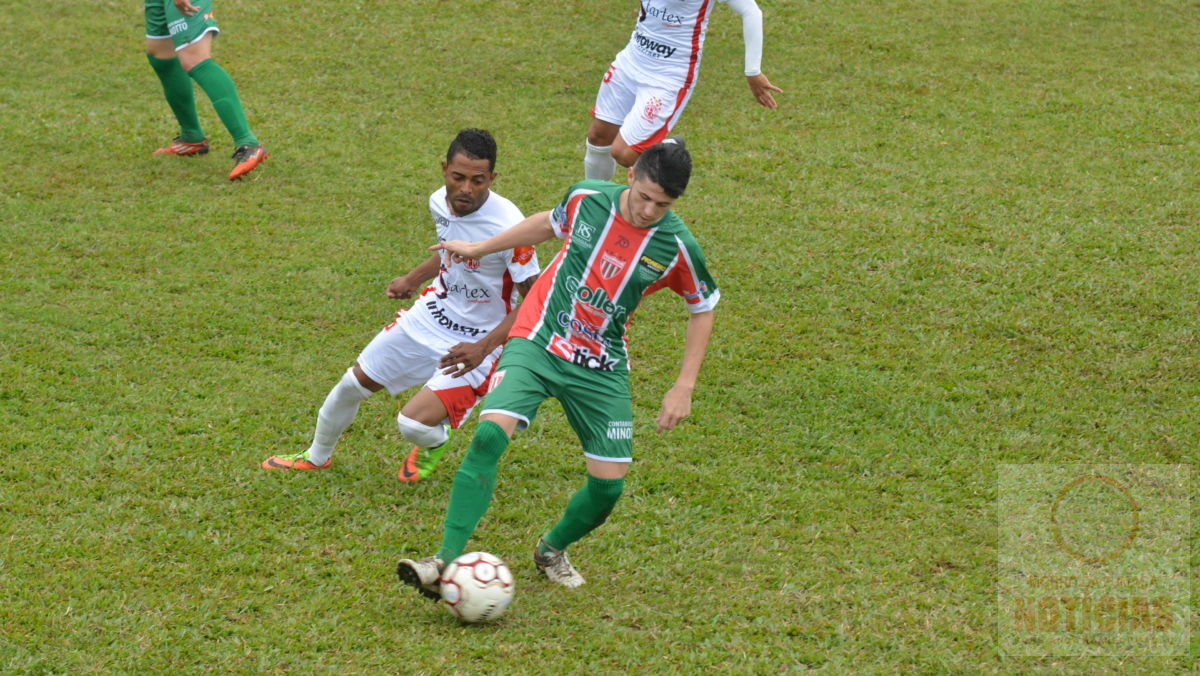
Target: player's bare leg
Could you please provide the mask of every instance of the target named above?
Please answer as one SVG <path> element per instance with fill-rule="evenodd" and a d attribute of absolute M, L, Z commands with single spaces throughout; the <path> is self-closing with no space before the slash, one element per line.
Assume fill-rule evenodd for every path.
<path fill-rule="evenodd" d="M 629 146 L 619 133 L 612 143 L 611 154 L 617 163 L 625 168 L 632 167 L 637 161 L 641 153 Z"/>
<path fill-rule="evenodd" d="M 615 174 L 616 166 L 616 161 L 612 154 L 612 147 L 614 139 L 618 137 L 619 127 L 614 124 L 593 118 L 588 131 L 584 162 L 585 178 L 589 179 L 612 180 Z"/>

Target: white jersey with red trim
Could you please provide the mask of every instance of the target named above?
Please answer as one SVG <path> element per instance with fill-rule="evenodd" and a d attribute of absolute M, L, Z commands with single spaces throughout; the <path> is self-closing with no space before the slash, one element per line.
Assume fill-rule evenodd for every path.
<path fill-rule="evenodd" d="M 454 262 L 447 252 L 443 252 L 440 270 L 432 285 L 424 291 L 409 311 L 423 315 L 424 320 L 462 335 L 472 342 L 479 339 L 500 323 L 519 301 L 516 284 L 527 280 L 540 272 L 534 247 L 519 247 L 490 254 L 477 261 Z M 440 242 L 451 240 L 482 241 L 510 228 L 523 220 L 523 214 L 511 201 L 492 191 L 480 209 L 465 216 L 456 216 L 446 203 L 446 190 L 444 186 L 430 195 L 429 206 Z"/>
<path fill-rule="evenodd" d="M 619 61 L 624 54 L 627 65 L 631 65 L 643 75 L 657 79 L 676 80 L 683 78 L 693 79 L 699 67 L 710 15 L 716 0 L 642 0 L 640 13 L 629 42 L 618 56 Z"/>

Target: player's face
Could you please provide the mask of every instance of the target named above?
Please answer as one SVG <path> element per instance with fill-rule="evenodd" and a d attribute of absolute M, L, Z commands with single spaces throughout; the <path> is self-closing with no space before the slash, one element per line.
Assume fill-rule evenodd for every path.
<path fill-rule="evenodd" d="M 641 228 L 648 228 L 658 222 L 673 205 L 677 199 L 668 195 L 657 183 L 645 178 L 639 179 L 635 178 L 632 167 L 629 171 L 629 188 L 626 192 L 626 208 L 622 214 L 631 225 Z"/>
<path fill-rule="evenodd" d="M 442 162 L 443 173 L 445 181 L 447 202 L 453 214 L 460 217 L 475 212 L 487 201 L 490 187 L 496 176 L 495 172 L 489 171 L 488 161 L 484 159 L 472 159 L 461 153 L 456 153 L 449 162 Z"/>

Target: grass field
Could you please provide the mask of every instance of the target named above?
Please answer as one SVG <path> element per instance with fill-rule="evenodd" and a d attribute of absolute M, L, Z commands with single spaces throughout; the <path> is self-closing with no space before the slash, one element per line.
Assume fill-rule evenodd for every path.
<path fill-rule="evenodd" d="M 1183 673 L 1200 669 L 1200 637 L 1177 656 L 1017 657 L 999 650 L 997 486 L 1000 465 L 1195 464 L 1200 433 L 1200 192 L 1200 76 L 1193 2 L 970 0 L 812 2 L 760 0 L 768 21 L 764 70 L 785 92 L 775 113 L 755 106 L 743 81 L 737 15 L 716 7 L 700 85 L 678 130 L 688 139 L 698 170 L 677 209 L 704 244 L 724 299 L 691 419 L 669 435 L 655 435 L 653 418 L 680 359 L 685 313 L 668 293 L 650 299 L 632 328 L 637 463 L 611 522 L 571 550 L 589 584 L 570 593 L 537 578 L 528 554 L 584 476 L 574 438 L 554 402 L 504 456 L 495 501 L 472 544 L 507 558 L 519 585 L 511 613 L 496 626 L 468 627 L 396 584 L 395 559 L 433 552 L 462 440 L 434 481 L 407 488 L 393 478 L 405 449 L 393 425 L 394 400 L 371 398 L 341 443 L 330 473 L 268 474 L 257 466 L 267 455 L 304 449 L 323 395 L 397 305 L 382 295 L 387 282 L 419 261 L 433 236 L 425 198 L 439 183 L 438 160 L 459 127 L 485 126 L 500 140 L 497 189 L 529 213 L 552 206 L 582 171 L 581 147 L 596 84 L 632 23 L 633 2 L 290 3 L 219 0 L 218 60 L 233 75 L 271 158 L 245 182 L 228 184 L 230 143 L 202 93 L 197 97 L 215 152 L 192 161 L 149 156 L 176 131 L 144 52 L 140 4 L 5 3 L 0 31 L 0 673 L 955 673 Z M 1196 500 L 1192 500 L 1182 580 L 1196 597 Z M 1182 625 L 1196 629 L 1196 611 L 1182 607 Z"/>

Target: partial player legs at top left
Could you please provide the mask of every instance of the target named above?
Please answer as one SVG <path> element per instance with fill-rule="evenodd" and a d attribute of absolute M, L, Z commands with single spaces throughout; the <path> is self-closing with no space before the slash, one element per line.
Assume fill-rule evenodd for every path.
<path fill-rule="evenodd" d="M 193 81 L 203 89 L 233 140 L 235 165 L 228 177 L 231 181 L 240 179 L 268 158 L 266 149 L 250 129 L 236 86 L 227 72 L 211 58 L 211 45 L 219 30 L 210 0 L 195 0 L 190 14 L 180 13 L 172 0 L 146 0 L 145 15 L 148 59 L 162 85 L 164 95 L 180 127 L 180 132 L 170 144 L 155 151 L 159 155 L 194 156 L 206 154 L 210 147 L 200 123 L 195 104 Z"/>

